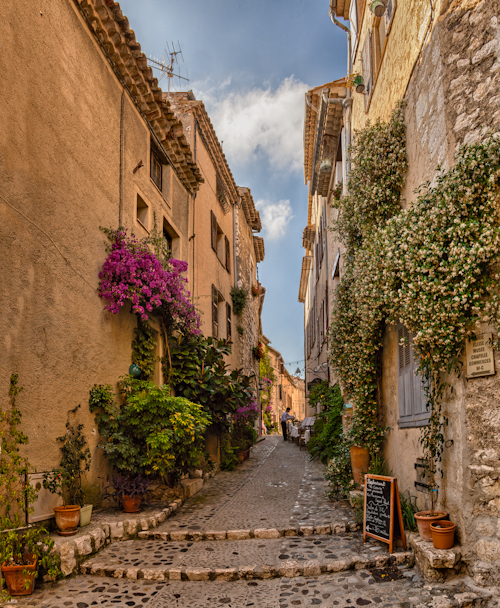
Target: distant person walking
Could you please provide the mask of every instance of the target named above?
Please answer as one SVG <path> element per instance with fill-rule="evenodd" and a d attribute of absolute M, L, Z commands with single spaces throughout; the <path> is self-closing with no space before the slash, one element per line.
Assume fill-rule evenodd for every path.
<path fill-rule="evenodd" d="M 284 440 L 285 441 L 287 441 L 287 420 L 292 419 L 293 421 L 294 417 L 288 413 L 290 411 L 290 407 L 288 407 L 281 417 L 281 423 Z"/>

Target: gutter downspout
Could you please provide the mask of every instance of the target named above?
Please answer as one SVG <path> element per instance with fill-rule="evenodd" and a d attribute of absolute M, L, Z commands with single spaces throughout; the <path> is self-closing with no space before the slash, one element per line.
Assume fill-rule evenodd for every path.
<path fill-rule="evenodd" d="M 347 90 L 347 96 L 343 103 L 345 111 L 344 118 L 345 116 L 345 139 L 346 157 L 344 182 L 343 187 L 344 192 L 346 194 L 347 180 L 350 170 L 350 161 L 347 152 L 349 150 L 351 143 L 351 119 L 352 115 L 351 111 L 352 107 L 352 93 L 350 87 Z M 337 0 L 330 0 L 329 11 L 329 16 L 334 24 L 347 33 L 348 41 L 348 79 L 351 75 L 352 69 L 352 57 L 351 32 L 349 28 L 336 19 L 335 12 L 337 5 Z"/>

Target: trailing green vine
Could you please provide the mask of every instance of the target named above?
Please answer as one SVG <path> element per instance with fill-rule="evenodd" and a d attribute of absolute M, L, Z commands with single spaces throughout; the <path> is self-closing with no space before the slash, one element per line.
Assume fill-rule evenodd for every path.
<path fill-rule="evenodd" d="M 466 340 L 474 339 L 483 322 L 498 327 L 500 316 L 500 299 L 496 286 L 499 276 L 500 229 L 499 217 L 500 142 L 498 136 L 489 136 L 481 143 L 461 147 L 451 170 L 439 173 L 434 185 L 426 183 L 417 191 L 418 197 L 407 209 L 402 210 L 400 192 L 407 165 L 404 156 L 404 133 L 403 110 L 401 105 L 396 108 L 389 123 L 369 125 L 359 133 L 352 151 L 355 165 L 349 177 L 349 194 L 337 203 L 340 213 L 334 228 L 348 248 L 343 279 L 335 294 L 333 321 L 330 331 L 331 364 L 340 379 L 344 391 L 354 401 L 355 409 L 351 442 L 364 442 L 374 453 L 378 451 L 385 430 L 377 423 L 377 406 L 380 396 L 381 346 L 386 323 L 403 323 L 413 335 L 413 350 L 424 385 L 430 414 L 430 424 L 422 427 L 421 441 L 427 465 L 430 490 L 438 488 L 434 473 L 443 451 L 445 419 L 442 414 L 441 405 L 452 372 L 459 373 Z"/>
<path fill-rule="evenodd" d="M 147 381 L 153 380 L 157 360 L 156 349 L 157 342 L 156 333 L 147 321 L 142 320 L 140 316 L 137 316 L 138 320 L 138 325 L 134 330 L 134 339 L 132 343 L 132 363 L 138 365 L 141 370 L 141 379 Z"/>
<path fill-rule="evenodd" d="M 233 311 L 235 315 L 241 315 L 247 305 L 248 297 L 249 294 L 247 289 L 240 287 L 232 286 L 230 293 L 232 301 Z"/>

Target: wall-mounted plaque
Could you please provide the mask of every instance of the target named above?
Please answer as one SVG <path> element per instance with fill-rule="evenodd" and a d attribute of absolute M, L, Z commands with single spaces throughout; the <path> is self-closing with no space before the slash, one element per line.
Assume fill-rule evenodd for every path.
<path fill-rule="evenodd" d="M 493 375 L 495 373 L 494 364 L 494 358 L 492 344 L 492 333 L 478 334 L 475 340 L 466 342 L 466 360 L 467 370 L 466 377 L 470 378 Z"/>

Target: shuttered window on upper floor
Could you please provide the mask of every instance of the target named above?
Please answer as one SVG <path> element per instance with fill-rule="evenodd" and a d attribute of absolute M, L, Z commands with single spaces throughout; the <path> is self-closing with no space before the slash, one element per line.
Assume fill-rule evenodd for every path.
<path fill-rule="evenodd" d="M 362 74 L 365 87 L 364 93 L 365 97 L 365 111 L 368 110 L 373 84 L 373 63 L 372 40 L 372 32 L 368 30 L 364 43 L 361 56 L 362 62 Z"/>
<path fill-rule="evenodd" d="M 400 324 L 397 328 L 398 350 L 398 392 L 399 414 L 399 427 L 403 428 L 423 426 L 429 422 L 430 413 L 427 409 L 427 400 L 422 378 L 416 371 L 418 366 L 418 362 L 414 356 L 412 344 L 412 335 L 404 325 Z"/>

